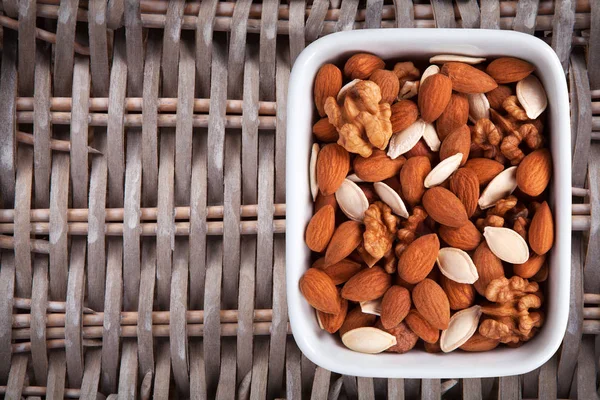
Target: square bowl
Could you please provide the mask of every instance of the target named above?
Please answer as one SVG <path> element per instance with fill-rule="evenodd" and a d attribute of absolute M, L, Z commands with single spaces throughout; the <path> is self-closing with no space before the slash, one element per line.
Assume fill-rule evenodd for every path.
<path fill-rule="evenodd" d="M 563 69 L 554 51 L 544 42 L 530 35 L 509 31 L 452 29 L 386 29 L 339 32 L 320 39 L 308 46 L 296 60 L 290 78 L 287 112 L 287 204 L 286 253 L 287 295 L 290 323 L 295 340 L 302 352 L 317 365 L 338 373 L 357 376 L 395 378 L 465 378 L 516 375 L 528 372 L 542 365 L 557 351 L 565 332 L 569 308 L 571 231 L 571 155 L 568 93 Z M 314 310 L 304 299 L 299 289 L 299 279 L 310 266 L 310 251 L 304 243 L 305 228 L 312 215 L 312 203 L 309 186 L 309 159 L 315 113 L 312 90 L 315 76 L 321 64 L 330 62 L 338 64 L 356 52 L 369 52 L 387 60 L 418 59 L 440 54 L 455 54 L 487 57 L 510 56 L 523 59 L 536 66 L 536 74 L 543 84 L 548 96 L 548 132 L 550 132 L 554 174 L 550 186 L 550 199 L 555 219 L 555 243 L 549 258 L 549 276 L 546 295 L 546 321 L 535 338 L 518 348 L 501 347 L 481 354 L 458 351 L 446 354 L 431 354 L 414 349 L 405 354 L 385 353 L 372 355 L 354 352 L 346 348 L 337 335 L 332 335 L 319 328 Z"/>

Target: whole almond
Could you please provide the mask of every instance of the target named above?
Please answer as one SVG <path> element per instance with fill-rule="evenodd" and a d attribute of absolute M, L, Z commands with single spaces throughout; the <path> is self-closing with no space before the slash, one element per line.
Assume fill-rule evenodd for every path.
<path fill-rule="evenodd" d="M 461 166 L 465 164 L 469 155 L 471 144 L 471 135 L 469 127 L 467 125 L 463 125 L 452 132 L 453 133 L 448 134 L 442 142 L 439 153 L 440 161 L 450 157 L 458 153 L 462 153 L 462 159 L 460 164 Z"/>
<path fill-rule="evenodd" d="M 325 196 L 321 193 L 319 192 L 315 201 L 314 207 L 314 211 L 315 213 L 319 211 L 319 210 L 327 205 L 329 205 L 333 207 L 334 211 L 337 211 L 338 207 L 336 199 L 334 194 L 329 195 Z"/>
<path fill-rule="evenodd" d="M 316 170 L 317 174 L 317 180 L 320 191 L 323 195 L 333 194 L 339 187 L 347 176 L 350 165 L 350 157 L 348 152 L 342 146 L 332 143 L 324 146 L 319 153 Z"/>
<path fill-rule="evenodd" d="M 385 67 L 385 62 L 380 58 L 374 55 L 366 53 L 358 53 L 349 58 L 344 67 L 344 75 L 350 79 L 368 79 L 372 73 Z"/>
<path fill-rule="evenodd" d="M 440 283 L 448 298 L 451 311 L 452 310 L 461 310 L 469 307 L 473 305 L 475 301 L 475 291 L 472 284 L 458 283 L 444 276 L 441 276 Z"/>
<path fill-rule="evenodd" d="M 550 151 L 544 148 L 532 152 L 523 158 L 517 169 L 516 179 L 519 189 L 524 193 L 534 197 L 538 196 L 545 190 L 549 183 L 552 171 L 552 161 Z"/>
<path fill-rule="evenodd" d="M 402 322 L 396 326 L 392 328 L 388 329 L 384 328 L 380 321 L 378 321 L 375 326 L 376 327 L 383 330 L 388 333 L 396 337 L 397 344 L 387 349 L 386 352 L 392 352 L 402 354 L 407 352 L 414 348 L 418 341 L 418 336 L 413 332 L 408 327 L 405 322 Z"/>
<path fill-rule="evenodd" d="M 324 64 L 316 74 L 314 86 L 314 101 L 320 116 L 325 118 L 326 114 L 324 108 L 325 100 L 329 97 L 336 97 L 342 86 L 342 74 L 339 68 L 332 64 Z"/>
<path fill-rule="evenodd" d="M 502 261 L 492 253 L 485 241 L 482 241 L 473 254 L 472 259 L 478 271 L 479 279 L 474 284 L 475 289 L 480 295 L 485 296 L 485 292 L 490 282 L 495 279 L 505 276 Z"/>
<path fill-rule="evenodd" d="M 319 141 L 327 143 L 335 143 L 339 139 L 339 135 L 336 128 L 329 122 L 328 118 L 322 118 L 313 125 L 312 131 L 315 136 Z"/>
<path fill-rule="evenodd" d="M 433 268 L 440 248 L 439 240 L 436 234 L 430 234 L 419 237 L 406 247 L 399 257 L 397 270 L 399 278 L 410 284 L 418 283 L 427 277 Z"/>
<path fill-rule="evenodd" d="M 419 111 L 416 103 L 410 100 L 401 100 L 391 105 L 391 115 L 390 120 L 392 124 L 392 131 L 396 133 L 400 132 L 407 128 L 418 120 Z"/>
<path fill-rule="evenodd" d="M 360 307 L 356 307 L 347 313 L 346 317 L 343 323 L 338 332 L 342 336 L 347 332 L 354 329 L 362 327 L 369 327 L 374 325 L 378 316 L 371 314 L 366 314 L 362 312 Z"/>
<path fill-rule="evenodd" d="M 380 103 L 387 103 L 391 104 L 397 99 L 400 88 L 399 81 L 397 77 L 392 71 L 380 69 L 373 72 L 369 79 L 374 82 L 380 87 L 382 98 Z"/>
<path fill-rule="evenodd" d="M 499 85 L 497 88 L 485 94 L 490 104 L 490 107 L 498 111 L 503 110 L 502 104 L 506 98 L 514 94 L 512 90 L 509 86 L 503 85 Z"/>
<path fill-rule="evenodd" d="M 307 246 L 313 251 L 318 252 L 322 252 L 326 249 L 335 229 L 335 211 L 329 204 L 315 213 L 309 222 L 306 230 L 305 239 Z"/>
<path fill-rule="evenodd" d="M 471 221 L 469 221 L 461 227 L 454 228 L 442 225 L 439 228 L 438 233 L 441 239 L 451 246 L 466 251 L 474 250 L 480 243 L 483 239 L 483 237 L 479 231 Z"/>
<path fill-rule="evenodd" d="M 427 343 L 436 343 L 439 339 L 440 331 L 430 325 L 424 317 L 415 309 L 412 309 L 408 314 L 405 319 L 405 321 L 409 328 L 423 340 Z"/>
<path fill-rule="evenodd" d="M 450 100 L 452 93 L 452 82 L 447 76 L 440 74 L 435 74 L 425 79 L 419 90 L 418 104 L 422 119 L 426 122 L 430 123 L 436 120 L 446 108 Z"/>
<path fill-rule="evenodd" d="M 363 269 L 362 265 L 347 258 L 329 266 L 325 266 L 325 262 L 324 257 L 316 261 L 323 260 L 318 265 L 314 265 L 318 263 L 316 262 L 312 266 L 315 267 L 320 268 L 331 278 L 335 285 L 341 284 L 347 281 L 358 272 Z"/>
<path fill-rule="evenodd" d="M 472 169 L 466 168 L 460 168 L 450 177 L 449 184 L 450 190 L 457 196 L 464 206 L 468 216 L 471 217 L 475 212 L 477 208 L 479 197 L 479 181 L 477 175 Z"/>
<path fill-rule="evenodd" d="M 443 141 L 445 137 L 461 126 L 466 125 L 469 117 L 469 104 L 466 96 L 462 94 L 453 93 L 447 107 L 436 121 L 436 128 L 439 138 Z"/>
<path fill-rule="evenodd" d="M 534 71 L 535 67 L 531 64 L 523 60 L 511 57 L 501 57 L 494 60 L 487 66 L 486 73 L 496 80 L 498 84 L 516 82 L 522 80 Z"/>
<path fill-rule="evenodd" d="M 338 314 L 341 309 L 341 299 L 338 290 L 329 276 L 324 272 L 315 268 L 309 268 L 302 277 L 299 282 L 300 290 L 307 301 L 311 306 L 320 311 L 331 314 Z"/>
<path fill-rule="evenodd" d="M 544 201 L 537 209 L 531 221 L 528 233 L 529 243 L 534 252 L 540 255 L 547 253 L 551 248 L 554 242 L 554 223 L 551 211 L 546 201 Z"/>
<path fill-rule="evenodd" d="M 500 163 L 494 160 L 489 159 L 485 158 L 473 158 L 468 160 L 464 166 L 466 168 L 473 170 L 478 178 L 479 184 L 481 186 L 488 184 L 494 177 L 504 170 L 504 166 Z"/>
<path fill-rule="evenodd" d="M 331 239 L 326 251 L 325 258 L 325 265 L 328 266 L 336 263 L 344 259 L 354 251 L 362 241 L 362 232 L 361 223 L 354 221 L 346 221 L 337 227 Z"/>
<path fill-rule="evenodd" d="M 430 161 L 430 163 L 434 161 L 437 157 L 437 155 L 433 153 L 426 143 L 421 139 L 407 152 L 404 155 L 407 159 L 415 157 L 423 156 L 427 157 Z"/>
<path fill-rule="evenodd" d="M 384 294 L 391 285 L 391 276 L 385 272 L 380 266 L 373 266 L 375 267 L 365 269 L 359 272 L 347 281 L 342 289 L 341 293 L 342 297 L 352 301 L 367 301 L 377 299 L 383 296 Z"/>
<path fill-rule="evenodd" d="M 405 201 L 412 206 L 419 204 L 425 191 L 424 181 L 426 176 L 431 172 L 431 164 L 429 158 L 422 156 L 417 156 L 408 159 L 405 163 L 400 171 L 400 183 Z"/>
<path fill-rule="evenodd" d="M 381 304 L 381 322 L 386 329 L 392 328 L 398 325 L 406 316 L 410 310 L 411 304 L 410 292 L 406 288 L 396 285 L 389 288 L 384 295 Z"/>
<path fill-rule="evenodd" d="M 517 264 L 513 265 L 513 272 L 520 277 L 528 279 L 534 277 L 540 270 L 544 264 L 546 260 L 546 254 L 540 255 L 533 253 L 529 256 L 529 260 L 522 264 Z"/>
<path fill-rule="evenodd" d="M 457 62 L 446 62 L 441 69 L 441 73 L 449 77 L 452 82 L 452 89 L 457 92 L 470 94 L 475 93 L 486 93 L 496 88 L 498 85 L 494 79 L 484 72 L 468 64 Z"/>
<path fill-rule="evenodd" d="M 477 332 L 475 332 L 463 345 L 459 347 L 461 350 L 469 352 L 482 352 L 491 350 L 497 347 L 500 343 L 500 341 L 495 339 L 491 339 L 484 336 Z"/>
<path fill-rule="evenodd" d="M 378 149 L 374 149 L 372 155 L 367 158 L 364 158 L 360 155 L 355 157 L 353 164 L 355 174 L 362 180 L 366 182 L 379 182 L 398 174 L 406 159 L 402 156 L 392 159 L 387 156 L 386 152 Z"/>
<path fill-rule="evenodd" d="M 441 287 L 437 283 L 430 279 L 425 279 L 416 285 L 412 293 L 412 300 L 417 310 L 426 321 L 434 328 L 442 330 L 447 329 L 450 319 L 450 310 L 447 296 Z"/>
<path fill-rule="evenodd" d="M 468 222 L 468 218 L 467 213 L 463 204 L 454 193 L 440 186 L 436 186 L 427 190 L 424 194 L 422 200 L 423 206 L 431 218 L 440 224 L 452 227 L 460 227 L 464 225 Z"/>
<path fill-rule="evenodd" d="M 440 347 L 439 340 L 437 342 L 433 343 L 424 342 L 424 348 L 427 353 L 435 354 L 436 353 L 440 353 L 442 352 Z"/>
<path fill-rule="evenodd" d="M 345 320 L 348 308 L 348 301 L 344 299 L 341 299 L 341 305 L 340 312 L 336 314 L 330 314 L 321 312 L 317 310 L 317 317 L 320 327 L 326 331 L 332 334 L 338 331 L 342 325 Z"/>

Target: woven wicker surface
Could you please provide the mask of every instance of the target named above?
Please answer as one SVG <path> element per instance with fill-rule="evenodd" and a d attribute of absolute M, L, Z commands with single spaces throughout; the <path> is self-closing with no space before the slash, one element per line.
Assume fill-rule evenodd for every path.
<path fill-rule="evenodd" d="M 522 1 L 464 0 L 412 4 L 409 0 L 349 0 L 200 2 L 145 0 L 2 0 L 0 22 L 3 27 L 0 78 L 0 249 L 0 391 L 8 398 L 180 398 L 328 398 L 515 399 L 598 398 L 596 335 L 600 333 L 600 143 L 600 79 L 600 1 Z M 527 375 L 501 378 L 453 380 L 376 379 L 341 376 L 317 367 L 301 355 L 289 333 L 285 291 L 285 105 L 290 68 L 301 49 L 320 36 L 340 30 L 399 26 L 513 29 L 536 35 L 551 43 L 563 63 L 570 89 L 573 147 L 573 235 L 571 316 L 562 347 L 548 363 Z"/>

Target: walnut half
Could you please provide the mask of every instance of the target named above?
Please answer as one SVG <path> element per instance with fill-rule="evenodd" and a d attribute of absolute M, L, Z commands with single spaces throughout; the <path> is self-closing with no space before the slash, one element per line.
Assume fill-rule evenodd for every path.
<path fill-rule="evenodd" d="M 365 225 L 366 229 L 363 235 L 363 242 L 364 248 L 373 258 L 378 260 L 384 257 L 391 249 L 394 236 L 397 230 L 398 218 L 392 212 L 389 206 L 382 202 L 378 201 L 370 205 L 364 215 L 363 221 Z"/>

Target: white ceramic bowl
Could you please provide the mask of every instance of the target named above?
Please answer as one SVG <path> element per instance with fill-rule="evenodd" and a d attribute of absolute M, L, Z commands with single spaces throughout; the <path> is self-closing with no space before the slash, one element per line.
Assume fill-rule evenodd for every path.
<path fill-rule="evenodd" d="M 530 35 L 507 31 L 452 29 L 384 29 L 351 31 L 329 35 L 312 43 L 297 58 L 290 77 L 287 114 L 287 222 L 286 235 L 287 291 L 290 322 L 295 340 L 302 352 L 317 365 L 338 373 L 359 376 L 399 378 L 461 378 L 502 376 L 523 374 L 540 366 L 556 352 L 565 333 L 569 308 L 571 231 L 571 155 L 568 93 L 564 73 L 557 57 L 551 48 L 542 41 Z M 312 213 L 308 168 L 313 124 L 315 120 L 312 89 L 315 75 L 322 64 L 329 62 L 337 63 L 346 59 L 352 54 L 361 51 L 375 54 L 386 60 L 424 58 L 439 54 L 456 54 L 487 57 L 514 56 L 534 64 L 547 93 L 549 114 L 546 132 L 550 132 L 554 174 L 551 184 L 551 204 L 555 218 L 555 244 L 550 256 L 550 272 L 546 297 L 546 321 L 538 335 L 531 341 L 518 348 L 502 347 L 485 353 L 470 353 L 459 351 L 447 354 L 430 354 L 417 349 L 404 354 L 386 353 L 371 355 L 354 352 L 344 347 L 338 335 L 332 335 L 319 328 L 314 311 L 301 295 L 298 285 L 299 279 L 310 266 L 310 251 L 304 244 L 304 231 Z"/>

